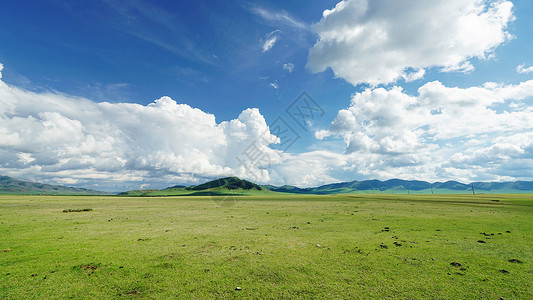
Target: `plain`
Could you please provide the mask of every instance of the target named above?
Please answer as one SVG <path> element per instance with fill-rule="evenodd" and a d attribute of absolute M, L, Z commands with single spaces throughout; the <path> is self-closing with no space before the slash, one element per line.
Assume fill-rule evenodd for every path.
<path fill-rule="evenodd" d="M 533 194 L 510 195 L 284 195 L 147 197 L 79 196 L 0 196 L 0 299 L 39 298 L 186 298 L 190 299 L 229 298 L 346 298 L 446 298 L 533 299 Z"/>

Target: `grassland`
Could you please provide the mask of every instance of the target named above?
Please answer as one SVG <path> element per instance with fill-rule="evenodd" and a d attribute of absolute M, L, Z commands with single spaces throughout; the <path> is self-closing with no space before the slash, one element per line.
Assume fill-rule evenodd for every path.
<path fill-rule="evenodd" d="M 267 190 L 256 190 L 234 189 L 228 190 L 230 189 L 217 188 L 201 190 L 190 190 L 183 188 L 174 188 L 176 189 L 152 190 L 135 190 L 122 193 L 120 196 L 147 197 L 188 196 L 226 196 L 222 198 L 223 200 L 227 196 L 233 198 L 233 196 L 237 197 L 244 196 L 282 195 L 287 194 L 283 193 L 274 192 Z"/>
<path fill-rule="evenodd" d="M 533 299 L 533 195 L 338 195 L 324 196 L 302 195 L 258 195 L 241 197 L 235 201 L 224 197 L 151 197 L 147 198 L 96 196 L 17 196 L 1 195 L 0 200 L 0 299 L 41 298 L 135 298 L 139 299 L 286 298 L 379 298 L 500 299 Z"/>

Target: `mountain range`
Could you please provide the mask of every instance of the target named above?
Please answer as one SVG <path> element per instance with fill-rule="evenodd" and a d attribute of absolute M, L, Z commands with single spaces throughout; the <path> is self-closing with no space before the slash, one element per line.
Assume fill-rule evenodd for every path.
<path fill-rule="evenodd" d="M 53 195 L 105 195 L 110 193 L 101 192 L 94 190 L 81 188 L 69 187 L 57 185 L 52 185 L 26 181 L 19 180 L 6 176 L 0 176 L 0 194 L 24 194 Z"/>
<path fill-rule="evenodd" d="M 313 194 L 328 194 L 351 193 L 401 193 L 405 194 L 414 193 L 420 194 L 469 193 L 524 193 L 533 192 L 533 181 L 499 182 L 475 182 L 466 184 L 455 181 L 451 181 L 430 183 L 425 181 L 393 179 L 385 181 L 375 180 L 355 181 L 336 183 L 310 188 L 300 188 L 286 185 L 278 187 L 269 185 L 263 187 L 272 191 L 288 193 Z"/>
<path fill-rule="evenodd" d="M 167 188 L 160 190 L 140 190 L 130 191 L 118 194 L 124 196 L 160 196 L 183 195 L 216 195 L 239 194 L 273 194 L 277 193 L 292 194 L 330 194 L 353 193 L 382 193 L 405 194 L 442 194 L 493 193 L 533 193 L 533 181 L 529 182 L 525 181 L 507 182 L 477 182 L 466 184 L 455 181 L 451 181 L 431 183 L 424 181 L 393 179 L 385 181 L 375 180 L 355 181 L 336 183 L 324 185 L 317 187 L 305 188 L 301 188 L 289 185 L 280 186 L 266 185 L 261 186 L 246 180 L 243 180 L 236 177 L 228 177 L 218 179 L 194 186 L 186 186 L 180 185 Z"/>
<path fill-rule="evenodd" d="M 258 185 L 252 182 L 234 177 L 224 177 L 201 184 L 188 186 L 176 185 L 161 189 L 134 190 L 120 193 L 119 196 L 192 196 L 244 194 L 249 195 L 282 194 L 330 194 L 353 193 L 427 194 L 508 193 L 533 193 L 533 181 L 497 182 L 475 182 L 466 184 L 455 181 L 438 182 L 432 183 L 424 181 L 393 179 L 384 181 L 376 180 L 354 181 L 329 184 L 316 187 L 302 188 L 289 185 L 280 186 L 268 185 Z M 0 194 L 42 194 L 65 195 L 103 195 L 108 193 L 87 189 L 45 184 L 14 179 L 6 176 L 0 176 Z"/>

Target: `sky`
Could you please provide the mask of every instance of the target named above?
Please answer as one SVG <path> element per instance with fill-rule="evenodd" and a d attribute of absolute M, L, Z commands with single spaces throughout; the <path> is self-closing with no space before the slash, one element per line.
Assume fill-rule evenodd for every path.
<path fill-rule="evenodd" d="M 236 176 L 262 184 L 312 186 L 344 181 L 397 178 L 432 182 L 454 180 L 464 182 L 533 180 L 533 20 L 532 1 L 437 0 L 433 1 L 398 0 L 216 1 L 96 1 L 30 0 L 4 2 L 0 11 L 0 174 L 19 179 L 117 192 L 134 189 L 160 188 L 180 184 L 198 184 L 222 176 Z"/>

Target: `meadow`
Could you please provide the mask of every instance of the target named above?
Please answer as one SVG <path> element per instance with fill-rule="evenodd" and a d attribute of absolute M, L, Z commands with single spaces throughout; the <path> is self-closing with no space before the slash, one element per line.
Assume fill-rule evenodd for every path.
<path fill-rule="evenodd" d="M 129 197 L 101 196 L 20 196 L 0 195 L 0 299 L 37 298 L 41 299 L 90 298 L 163 299 L 174 298 L 197 299 L 288 299 L 427 298 L 450 299 L 533 299 L 533 194 L 514 195 L 252 195 L 234 199 L 223 196 Z"/>

